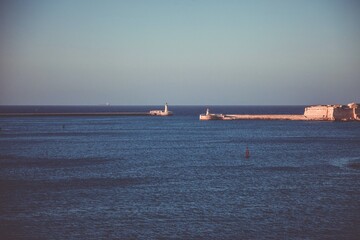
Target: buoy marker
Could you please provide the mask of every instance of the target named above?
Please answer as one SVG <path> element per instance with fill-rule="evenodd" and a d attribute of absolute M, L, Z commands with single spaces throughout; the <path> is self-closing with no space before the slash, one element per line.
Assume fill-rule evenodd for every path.
<path fill-rule="evenodd" d="M 248 147 L 246 147 L 245 156 L 245 158 L 249 158 L 250 157 L 250 153 Z"/>

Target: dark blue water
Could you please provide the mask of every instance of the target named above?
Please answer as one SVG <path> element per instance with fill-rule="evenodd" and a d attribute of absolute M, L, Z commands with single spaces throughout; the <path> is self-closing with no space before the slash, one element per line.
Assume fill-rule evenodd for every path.
<path fill-rule="evenodd" d="M 205 111 L 205 106 L 171 107 L 175 114 L 171 117 L 0 117 L 0 239 L 212 239 L 358 239 L 360 232 L 360 122 L 246 121 L 198 121 L 198 114 Z M 302 113 L 304 107 L 267 107 L 215 106 L 210 109 L 219 113 Z M 134 111 L 149 111 L 150 107 L 127 107 Z M 250 149 L 251 157 L 245 160 L 244 155 L 246 146 Z"/>

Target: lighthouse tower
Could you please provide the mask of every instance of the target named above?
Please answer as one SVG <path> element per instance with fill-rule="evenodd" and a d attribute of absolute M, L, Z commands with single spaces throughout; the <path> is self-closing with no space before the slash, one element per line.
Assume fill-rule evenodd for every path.
<path fill-rule="evenodd" d="M 168 104 L 166 102 L 165 105 L 164 113 L 168 113 Z"/>
<path fill-rule="evenodd" d="M 165 110 L 152 110 L 148 113 L 151 115 L 156 116 L 169 116 L 173 115 L 172 111 L 169 111 L 168 109 L 168 105 L 166 102 L 164 109 Z"/>

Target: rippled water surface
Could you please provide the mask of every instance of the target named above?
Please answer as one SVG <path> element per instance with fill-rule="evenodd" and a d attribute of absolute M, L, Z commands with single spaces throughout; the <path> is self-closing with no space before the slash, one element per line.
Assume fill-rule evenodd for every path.
<path fill-rule="evenodd" d="M 198 115 L 205 107 L 173 107 L 175 115 L 171 117 L 8 117 L 0 119 L 0 239 L 156 239 L 161 238 L 206 239 L 358 239 L 360 232 L 360 122 L 244 121 L 217 121 L 199 122 Z M 239 113 L 249 111 L 256 113 L 302 113 L 302 107 L 224 107 L 218 106 L 214 109 L 220 113 Z M 251 157 L 245 160 L 244 155 L 246 146 L 250 148 Z M 134 107 L 134 111 L 145 111 L 146 107 Z"/>

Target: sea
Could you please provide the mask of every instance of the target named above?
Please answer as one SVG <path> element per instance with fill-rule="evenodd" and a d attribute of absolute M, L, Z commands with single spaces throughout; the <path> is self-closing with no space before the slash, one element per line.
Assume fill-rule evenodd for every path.
<path fill-rule="evenodd" d="M 0 239 L 335 239 L 360 239 L 360 122 L 284 121 L 244 120 L 228 121 L 199 121 L 199 114 L 205 113 L 207 107 L 214 113 L 287 114 L 302 114 L 305 106 L 169 106 L 174 115 L 167 117 L 143 116 L 58 116 L 0 117 Z M 130 111 L 139 112 L 163 108 L 163 106 L 0 106 L 0 112 L 69 112 Z M 250 158 L 245 158 L 246 146 L 250 152 Z"/>

